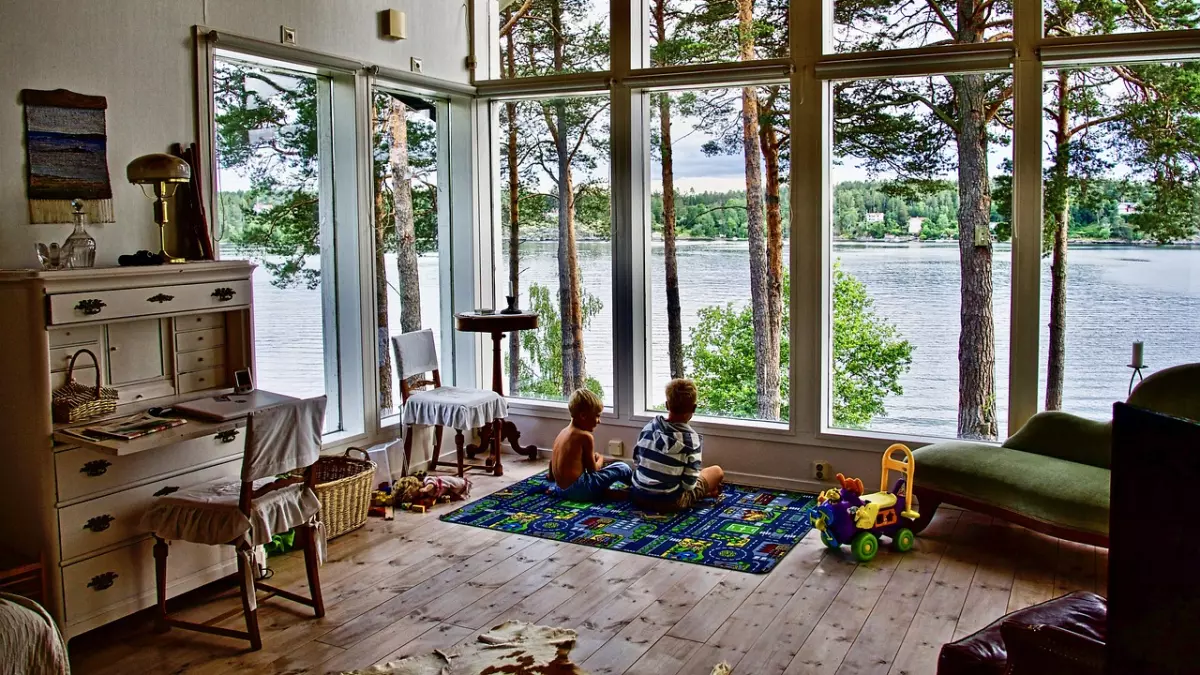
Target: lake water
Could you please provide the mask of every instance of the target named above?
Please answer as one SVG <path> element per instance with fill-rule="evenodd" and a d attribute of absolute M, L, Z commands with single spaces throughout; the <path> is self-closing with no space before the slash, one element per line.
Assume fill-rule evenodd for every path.
<path fill-rule="evenodd" d="M 1200 360 L 1200 248 L 1073 245 L 1069 256 L 1067 370 L 1063 409 L 1098 419 L 1109 419 L 1113 402 L 1127 397 L 1131 342 L 1144 340 L 1147 373 L 1172 365 Z M 914 347 L 912 368 L 900 379 L 905 393 L 886 399 L 887 413 L 871 423 L 871 430 L 951 437 L 956 431 L 959 271 L 956 243 L 836 243 L 833 250 L 844 270 L 864 282 L 880 318 L 893 323 Z M 264 270 L 255 274 L 258 380 L 262 386 L 301 395 L 323 392 L 320 302 L 316 291 L 273 288 Z M 696 324 L 700 307 L 731 302 L 744 307 L 749 297 L 748 256 L 745 242 L 681 242 L 678 251 L 684 338 Z M 613 365 L 612 347 L 611 248 L 608 242 L 581 242 L 578 250 L 583 287 L 605 304 L 584 333 L 588 373 L 599 380 L 612 401 Z M 1006 433 L 1011 251 L 1005 244 L 995 247 L 994 300 L 997 398 L 1002 435 Z M 653 371 L 648 399 L 658 402 L 667 379 L 667 326 L 662 249 L 656 242 L 651 258 Z M 522 300 L 532 282 L 557 289 L 556 243 L 533 242 L 522 245 Z M 421 257 L 422 313 L 426 325 L 438 332 L 437 256 Z M 1048 321 L 1049 267 L 1045 264 L 1042 276 L 1043 326 Z M 389 312 L 394 328 L 399 326 L 398 300 L 393 292 Z M 393 256 L 388 258 L 389 278 L 394 288 L 397 282 Z M 1042 370 L 1044 380 L 1047 334 L 1042 330 Z"/>

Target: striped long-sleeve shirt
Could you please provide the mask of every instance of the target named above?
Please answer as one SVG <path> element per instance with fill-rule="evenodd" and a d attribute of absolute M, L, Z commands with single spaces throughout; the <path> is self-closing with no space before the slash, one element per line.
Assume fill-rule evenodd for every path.
<path fill-rule="evenodd" d="M 701 436 L 686 423 L 673 423 L 659 415 L 644 427 L 634 449 L 635 470 L 633 480 L 634 490 L 655 498 L 670 497 L 679 494 L 681 490 L 693 489 L 696 485 L 701 467 Z"/>

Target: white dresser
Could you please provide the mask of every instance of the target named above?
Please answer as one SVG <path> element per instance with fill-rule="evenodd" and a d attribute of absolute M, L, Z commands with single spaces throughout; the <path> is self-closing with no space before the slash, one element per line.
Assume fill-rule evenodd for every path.
<path fill-rule="evenodd" d="M 0 271 L 0 494 L 0 541 L 28 556 L 42 555 L 49 579 L 47 605 L 68 638 L 154 604 L 154 566 L 149 535 L 138 527 L 142 512 L 155 496 L 239 471 L 244 441 L 244 420 L 215 424 L 195 421 L 132 441 L 83 444 L 61 434 L 51 418 L 51 392 L 66 381 L 67 364 L 74 353 L 86 348 L 99 358 L 97 369 L 86 356 L 79 358 L 75 378 L 89 385 L 99 381 L 120 391 L 117 416 L 229 389 L 235 371 L 253 365 L 251 264 L 238 261 L 190 263 L 170 266 L 58 271 Z M 229 574 L 235 567 L 231 548 L 172 543 L 169 579 L 171 597 Z"/>

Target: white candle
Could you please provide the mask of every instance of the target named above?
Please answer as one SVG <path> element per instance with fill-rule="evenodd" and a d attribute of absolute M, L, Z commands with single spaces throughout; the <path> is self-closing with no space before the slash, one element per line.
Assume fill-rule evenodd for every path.
<path fill-rule="evenodd" d="M 1131 367 L 1138 368 L 1143 367 L 1144 343 L 1140 341 L 1136 341 L 1132 343 L 1132 354 Z"/>

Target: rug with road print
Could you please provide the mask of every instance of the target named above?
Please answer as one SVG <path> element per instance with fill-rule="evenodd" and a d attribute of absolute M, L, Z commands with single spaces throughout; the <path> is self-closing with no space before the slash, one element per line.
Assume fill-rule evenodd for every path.
<path fill-rule="evenodd" d="M 546 494 L 547 476 L 543 473 L 491 494 L 442 517 L 442 521 L 614 550 L 759 574 L 768 573 L 810 530 L 808 512 L 815 504 L 815 496 L 810 494 L 726 484 L 719 499 L 702 501 L 690 510 L 676 514 L 659 514 L 642 511 L 627 501 L 596 504 L 567 501 Z"/>

